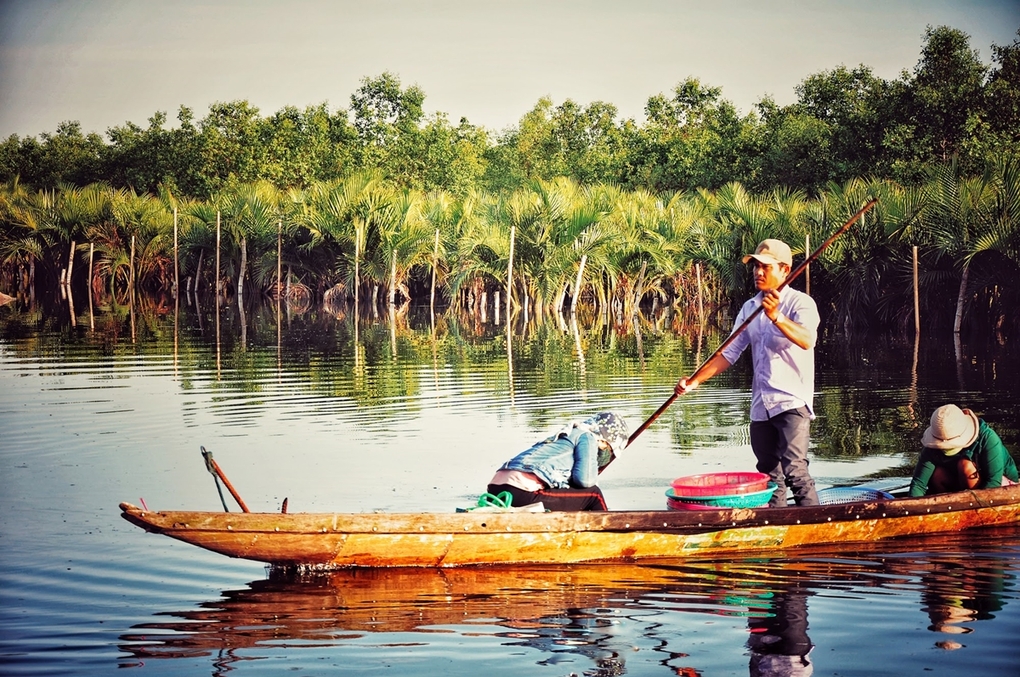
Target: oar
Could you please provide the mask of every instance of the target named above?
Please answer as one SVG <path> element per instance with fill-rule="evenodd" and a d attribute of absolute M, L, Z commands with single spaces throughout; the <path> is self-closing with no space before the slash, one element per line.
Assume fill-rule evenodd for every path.
<path fill-rule="evenodd" d="M 878 202 L 877 198 L 873 198 L 816 249 L 813 253 L 797 266 L 777 289 L 782 290 L 805 270 L 809 264 L 816 260 L 829 245 L 845 232 L 872 207 Z M 744 331 L 763 309 L 760 305 L 730 335 L 696 370 L 687 380 L 689 382 L 696 379 L 709 363 L 727 347 Z M 647 428 L 677 399 L 678 395 L 674 392 L 646 421 L 628 437 L 628 446 L 632 444 L 641 433 Z"/>
<path fill-rule="evenodd" d="M 201 452 L 206 464 L 207 470 L 216 478 L 217 489 L 224 507 L 225 511 L 229 512 L 219 487 L 219 480 L 222 480 L 224 484 L 243 512 L 250 512 L 247 507 L 221 469 L 218 464 L 213 458 L 212 452 L 208 451 L 201 445 Z"/>

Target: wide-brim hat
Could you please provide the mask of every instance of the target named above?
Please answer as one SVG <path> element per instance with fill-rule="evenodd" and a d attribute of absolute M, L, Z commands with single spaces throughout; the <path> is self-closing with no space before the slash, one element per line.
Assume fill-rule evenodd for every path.
<path fill-rule="evenodd" d="M 759 244 L 753 254 L 749 254 L 742 257 L 742 262 L 747 264 L 752 258 L 764 264 L 783 263 L 792 267 L 792 253 L 790 247 L 782 241 L 777 239 L 766 239 Z"/>
<path fill-rule="evenodd" d="M 922 438 L 923 447 L 942 450 L 958 449 L 970 446 L 977 438 L 979 430 L 979 419 L 971 410 L 959 408 L 956 404 L 949 404 L 938 407 L 932 414 L 929 427 L 924 431 Z"/>
<path fill-rule="evenodd" d="M 614 454 L 618 455 L 626 446 L 629 439 L 628 427 L 626 422 L 622 416 L 613 412 L 601 412 L 584 421 L 584 424 L 588 426 L 610 445 Z"/>

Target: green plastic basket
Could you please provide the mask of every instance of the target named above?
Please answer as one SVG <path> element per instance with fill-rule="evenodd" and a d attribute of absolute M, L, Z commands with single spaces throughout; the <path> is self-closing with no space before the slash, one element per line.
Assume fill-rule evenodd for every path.
<path fill-rule="evenodd" d="M 702 507 L 727 508 L 747 508 L 762 507 L 768 504 L 776 486 L 774 482 L 769 482 L 768 488 L 760 491 L 742 494 L 734 494 L 711 496 L 679 496 L 672 487 L 665 491 L 668 501 Z"/>

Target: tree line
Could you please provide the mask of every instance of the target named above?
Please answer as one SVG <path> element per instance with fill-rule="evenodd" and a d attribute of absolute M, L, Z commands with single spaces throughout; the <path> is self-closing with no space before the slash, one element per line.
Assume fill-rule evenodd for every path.
<path fill-rule="evenodd" d="M 363 80 L 347 111 L 288 107 L 265 119 L 246 101 L 214 105 L 200 122 L 184 107 L 173 129 L 158 112 L 144 129 L 130 123 L 107 131 L 108 141 L 69 122 L 38 139 L 13 136 L 0 145 L 0 278 L 9 289 L 34 289 L 36 274 L 53 283 L 70 272 L 69 282 L 115 302 L 130 289 L 172 290 L 179 269 L 180 292 L 226 287 L 243 301 L 246 284 L 267 295 L 308 293 L 330 302 L 399 303 L 435 296 L 477 308 L 501 295 L 504 306 L 538 315 L 588 304 L 604 312 L 630 313 L 643 304 L 670 305 L 689 312 L 699 291 L 723 308 L 743 297 L 751 287 L 738 258 L 765 237 L 782 237 L 803 254 L 809 242 L 819 243 L 873 195 L 880 207 L 829 249 L 812 271 L 812 293 L 831 308 L 827 321 L 840 330 L 905 326 L 911 313 L 910 251 L 916 245 L 921 255 L 923 315 L 927 323 L 961 328 L 964 319 L 1002 331 L 1018 322 L 1009 309 L 1018 296 L 1017 160 L 1020 137 L 1020 41 L 993 49 L 994 67 L 984 66 L 963 32 L 941 26 L 928 29 L 916 69 L 891 82 L 876 78 L 868 67 L 839 68 L 808 77 L 797 89 L 798 102 L 783 108 L 766 99 L 744 117 L 716 89 L 689 78 L 671 93 L 648 99 L 645 124 L 621 121 L 611 104 L 541 101 L 514 127 L 499 133 L 423 112 L 424 93 L 389 73 Z M 213 279 L 215 257 L 222 257 L 219 281 Z"/>
<path fill-rule="evenodd" d="M 828 248 L 811 271 L 812 294 L 831 311 L 825 315 L 835 329 L 905 328 L 913 315 L 912 248 L 919 248 L 922 313 L 929 324 L 959 327 L 965 316 L 1000 331 L 1017 323 L 1012 309 L 1020 295 L 1020 156 L 1002 156 L 978 177 L 963 176 L 954 162 L 936 167 L 924 183 L 908 187 L 886 179 L 829 184 L 814 197 L 783 188 L 757 195 L 735 181 L 714 191 L 679 192 L 665 197 L 608 184 L 584 185 L 563 176 L 504 193 L 427 191 L 399 187 L 374 171 L 285 191 L 267 182 L 235 183 L 210 200 L 183 199 L 166 191 L 153 195 L 101 184 L 34 192 L 15 182 L 0 187 L 0 212 L 8 225 L 0 242 L 5 284 L 22 292 L 34 289 L 35 277 L 64 280 L 112 303 L 124 303 L 133 290 L 186 293 L 221 291 L 244 301 L 246 289 L 259 294 L 314 297 L 330 303 L 392 304 L 457 302 L 483 313 L 494 302 L 538 316 L 572 311 L 580 302 L 601 312 L 629 317 L 643 304 L 672 306 L 691 318 L 698 301 L 723 309 L 745 297 L 752 285 L 740 258 L 765 237 L 782 237 L 802 257 L 874 196 L 880 204 Z"/>
<path fill-rule="evenodd" d="M 745 115 L 722 96 L 722 90 L 688 77 L 669 93 L 650 97 L 645 106 L 645 123 L 620 119 L 614 104 L 597 101 L 584 106 L 569 100 L 557 106 L 544 97 L 512 127 L 496 133 L 462 119 L 454 125 L 444 113 L 425 115 L 423 90 L 402 84 L 392 72 L 363 80 L 347 108 L 333 111 L 324 103 L 301 110 L 290 105 L 265 118 L 247 101 L 215 103 L 199 121 L 192 110 L 182 106 L 172 127 L 163 111 L 152 115 L 146 128 L 129 122 L 106 131 L 106 138 L 86 132 L 74 121 L 37 137 L 10 136 L 0 144 L 0 181 L 19 180 L 37 189 L 55 189 L 61 182 L 82 186 L 99 181 L 149 194 L 164 188 L 186 197 L 209 199 L 231 182 L 268 181 L 281 188 L 304 188 L 316 181 L 333 181 L 365 169 L 376 169 L 400 187 L 465 194 L 469 190 L 502 191 L 565 175 L 583 184 L 608 183 L 658 194 L 720 187 L 736 180 L 757 193 L 780 187 L 814 192 L 825 184 L 863 177 L 890 178 L 905 184 L 918 181 L 930 163 L 957 159 L 965 173 L 981 172 L 988 154 L 1015 148 L 1020 138 L 1020 39 L 1007 46 L 991 46 L 991 65 L 984 64 L 965 33 L 948 27 L 927 28 L 917 66 L 892 81 L 877 77 L 868 66 L 840 67 L 809 76 L 796 87 L 797 102 L 783 107 L 766 97 Z"/>

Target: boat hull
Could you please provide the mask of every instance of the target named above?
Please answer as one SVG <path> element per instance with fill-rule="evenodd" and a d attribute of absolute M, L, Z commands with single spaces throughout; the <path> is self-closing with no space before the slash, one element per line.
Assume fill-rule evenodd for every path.
<path fill-rule="evenodd" d="M 800 508 L 681 511 L 395 513 L 230 513 L 175 511 L 153 512 L 122 502 L 122 516 L 137 526 L 222 554 L 276 565 L 324 568 L 363 567 L 446 567 L 501 564 L 555 564 L 685 559 L 731 552 L 771 552 L 807 546 L 837 546 L 899 537 L 954 532 L 969 528 L 1020 523 L 1020 485 L 912 499 L 908 498 Z"/>

